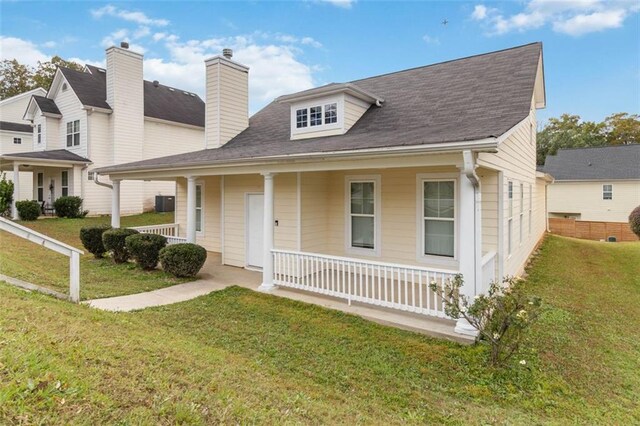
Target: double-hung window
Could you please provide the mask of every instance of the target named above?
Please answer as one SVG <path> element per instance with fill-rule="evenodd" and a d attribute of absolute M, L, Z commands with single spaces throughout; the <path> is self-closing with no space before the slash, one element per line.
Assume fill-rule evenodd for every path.
<path fill-rule="evenodd" d="M 42 125 L 40 124 L 38 124 L 36 130 L 37 128 L 37 144 L 41 144 L 42 140 Z"/>
<path fill-rule="evenodd" d="M 79 146 L 80 144 L 80 123 L 79 119 L 74 121 L 66 123 L 66 147 Z"/>
<path fill-rule="evenodd" d="M 605 200 L 612 200 L 613 197 L 612 184 L 604 184 L 602 187 L 602 199 Z"/>
<path fill-rule="evenodd" d="M 204 198 L 203 189 L 203 184 L 196 184 L 195 188 L 196 190 L 196 220 L 195 222 L 196 232 L 202 233 L 204 228 L 203 224 L 204 220 L 203 211 Z"/>
<path fill-rule="evenodd" d="M 379 177 L 365 177 L 361 178 L 355 177 L 348 177 L 347 181 L 348 245 L 349 249 L 353 251 L 368 252 L 377 254 L 379 250 L 379 200 L 380 182 Z"/>
<path fill-rule="evenodd" d="M 69 194 L 69 186 L 68 175 L 68 171 L 62 171 L 61 174 L 61 190 L 62 196 L 68 196 Z"/>
<path fill-rule="evenodd" d="M 423 254 L 432 256 L 455 257 L 455 240 L 456 236 L 455 227 L 455 180 L 425 180 L 422 188 L 423 196 L 422 211 L 423 233 Z"/>
<path fill-rule="evenodd" d="M 509 180 L 508 185 L 508 230 L 507 228 L 508 235 L 508 239 L 507 243 L 508 247 L 508 254 L 511 255 L 513 247 L 513 182 Z"/>
<path fill-rule="evenodd" d="M 22 142 L 22 138 L 16 137 L 14 137 L 13 140 L 13 144 L 21 144 Z"/>
<path fill-rule="evenodd" d="M 37 173 L 37 200 L 40 202 L 44 201 L 44 173 L 40 172 L 41 173 Z"/>

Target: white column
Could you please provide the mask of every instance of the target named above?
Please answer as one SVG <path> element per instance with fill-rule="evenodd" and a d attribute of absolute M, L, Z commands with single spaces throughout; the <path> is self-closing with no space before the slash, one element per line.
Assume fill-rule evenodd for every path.
<path fill-rule="evenodd" d="M 260 291 L 268 292 L 275 289 L 273 282 L 273 259 L 271 251 L 274 247 L 274 192 L 273 173 L 263 173 L 264 179 L 264 207 L 263 242 L 264 246 L 263 271 L 263 281 L 259 288 Z"/>
<path fill-rule="evenodd" d="M 120 228 L 120 186 L 121 180 L 113 180 L 112 183 L 112 192 L 111 225 L 112 228 Z"/>
<path fill-rule="evenodd" d="M 476 198 L 479 192 L 479 188 L 475 188 L 464 172 L 461 172 L 459 179 L 459 205 L 458 212 L 459 228 L 458 251 L 460 272 L 463 276 L 464 284 L 460 292 L 472 301 L 476 294 L 477 282 L 477 263 L 481 258 L 480 253 L 476 253 L 477 245 L 477 233 L 481 232 L 481 229 L 476 229 L 477 223 L 476 219 L 477 215 Z M 461 318 L 457 322 L 455 329 L 457 333 L 474 336 L 477 335 L 477 331 L 465 320 Z"/>
<path fill-rule="evenodd" d="M 187 227 L 186 238 L 188 243 L 196 243 L 196 178 L 190 175 L 187 179 L 187 208 L 186 229 Z"/>
<path fill-rule="evenodd" d="M 20 189 L 20 184 L 19 179 L 20 175 L 19 168 L 19 162 L 13 162 L 13 178 L 14 188 L 13 192 L 12 213 L 12 219 L 16 220 L 20 219 L 18 213 L 16 206 L 16 202 L 19 201 Z"/>

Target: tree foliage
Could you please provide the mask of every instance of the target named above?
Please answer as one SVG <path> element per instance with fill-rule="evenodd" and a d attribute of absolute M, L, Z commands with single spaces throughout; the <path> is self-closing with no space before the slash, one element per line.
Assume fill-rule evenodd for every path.
<path fill-rule="evenodd" d="M 53 79 L 57 67 L 64 67 L 79 70 L 83 69 L 82 65 L 72 61 L 68 61 L 63 59 L 58 56 L 53 56 L 50 61 L 43 62 L 39 61 L 37 66 L 33 67 L 19 63 L 16 59 L 7 59 L 0 61 L 0 100 L 8 98 L 34 89 L 40 87 L 48 89 Z"/>
<path fill-rule="evenodd" d="M 537 135 L 537 164 L 543 165 L 547 156 L 556 154 L 559 149 L 568 148 L 577 148 L 614 145 L 640 143 L 640 116 L 626 113 L 616 113 L 609 116 L 602 122 L 582 121 L 579 115 L 563 114 L 558 118 L 551 118 Z"/>

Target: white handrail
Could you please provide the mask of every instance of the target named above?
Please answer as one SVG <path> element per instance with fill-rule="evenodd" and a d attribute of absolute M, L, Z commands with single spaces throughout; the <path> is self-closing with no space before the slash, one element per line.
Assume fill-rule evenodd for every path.
<path fill-rule="evenodd" d="M 70 258 L 70 292 L 69 297 L 73 302 L 78 302 L 80 298 L 79 294 L 80 290 L 80 257 L 84 252 L 76 248 L 26 227 L 4 218 L 0 217 L 0 229 L 44 247 L 64 255 Z"/>

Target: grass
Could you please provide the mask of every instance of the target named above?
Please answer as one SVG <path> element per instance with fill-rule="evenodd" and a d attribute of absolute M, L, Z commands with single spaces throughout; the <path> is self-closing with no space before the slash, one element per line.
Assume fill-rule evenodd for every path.
<path fill-rule="evenodd" d="M 19 222 L 23 225 L 85 251 L 85 255 L 81 257 L 81 299 L 89 299 L 123 295 L 148 291 L 184 282 L 184 279 L 177 279 L 161 271 L 142 271 L 133 264 L 114 265 L 110 259 L 94 259 L 92 255 L 84 250 L 79 238 L 79 232 L 82 227 L 109 223 L 110 217 L 105 216 L 77 219 L 48 218 L 30 222 Z M 1 246 L 0 273 L 12 277 L 68 294 L 68 258 L 62 255 L 5 232 L 0 231 Z M 165 214 L 146 213 L 138 215 L 122 217 L 122 227 L 139 226 L 173 222 L 173 213 Z"/>
<path fill-rule="evenodd" d="M 107 313 L 0 285 L 0 423 L 151 424 L 273 423 L 349 423 L 382 424 L 417 423 L 460 424 L 506 423 L 510 424 L 579 423 L 639 424 L 640 420 L 640 371 L 637 367 L 640 354 L 640 285 L 638 274 L 640 243 L 612 244 L 548 237 L 529 272 L 529 288 L 548 302 L 543 317 L 529 335 L 531 346 L 502 371 L 485 368 L 486 350 L 481 346 L 464 346 L 374 324 L 353 316 L 236 287 L 182 303 L 131 313 Z M 518 363 L 521 358 L 528 360 L 524 367 Z"/>

